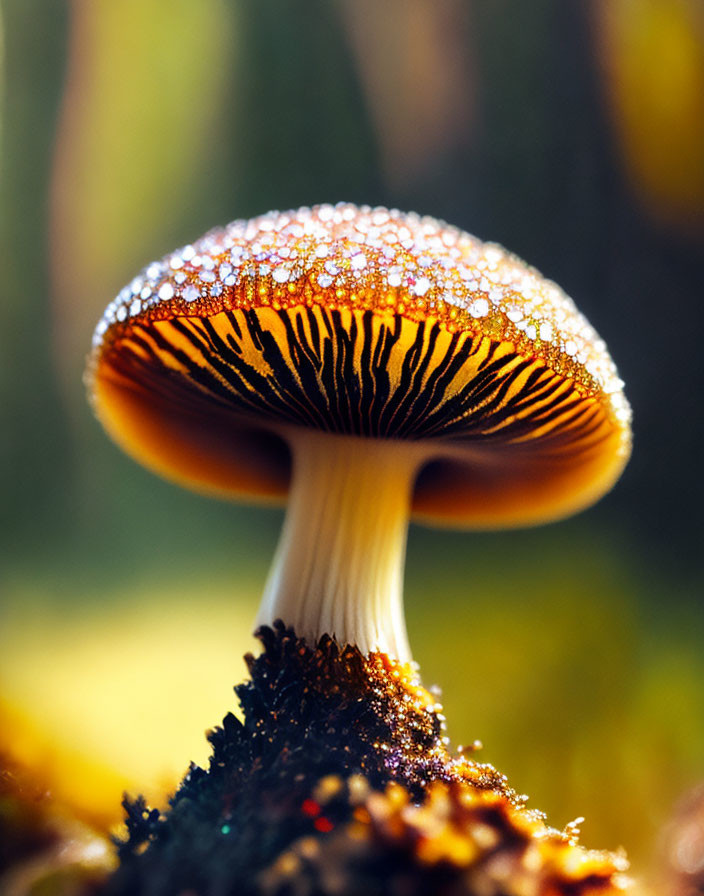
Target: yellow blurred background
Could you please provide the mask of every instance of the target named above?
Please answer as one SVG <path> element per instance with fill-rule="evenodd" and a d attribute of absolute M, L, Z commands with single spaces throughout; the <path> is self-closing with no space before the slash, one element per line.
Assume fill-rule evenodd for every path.
<path fill-rule="evenodd" d="M 235 706 L 231 687 L 245 675 L 242 653 L 255 647 L 250 629 L 283 514 L 279 510 L 225 505 L 183 492 L 138 468 L 109 443 L 87 408 L 81 377 L 93 327 L 107 302 L 144 264 L 217 224 L 269 210 L 343 199 L 431 213 L 516 251 L 566 288 L 609 344 L 635 409 L 635 454 L 614 493 L 579 518 L 536 530 L 477 534 L 411 529 L 407 569 L 407 609 L 411 641 L 426 682 L 441 685 L 453 743 L 484 741 L 483 754 L 559 826 L 584 814 L 584 840 L 592 846 L 623 846 L 645 863 L 678 796 L 704 777 L 703 454 L 701 341 L 704 232 L 704 11 L 698 0 L 597 0 L 590 4 L 496 0 L 306 0 L 300 3 L 250 0 L 7 0 L 2 5 L 0 125 L 0 748 L 42 768 L 56 793 L 102 824 L 116 821 L 124 787 L 162 801 L 191 761 L 207 762 L 204 732 Z"/>

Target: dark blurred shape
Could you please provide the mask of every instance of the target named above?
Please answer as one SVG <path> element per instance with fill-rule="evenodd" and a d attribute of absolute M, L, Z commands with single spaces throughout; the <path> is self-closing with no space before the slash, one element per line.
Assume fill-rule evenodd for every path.
<path fill-rule="evenodd" d="M 108 872 L 114 863 L 108 840 L 72 816 L 53 800 L 50 792 L 37 779 L 36 770 L 25 770 L 0 753 L 0 891 L 6 896 L 21 896 L 44 893 L 54 896 L 91 896 L 98 893 Z"/>
<path fill-rule="evenodd" d="M 33 538 L 48 536 L 65 521 L 67 473 L 70 463 L 66 421 L 63 416 L 52 364 L 48 274 L 46 263 L 47 195 L 57 109 L 61 94 L 64 67 L 67 14 L 64 4 L 33 0 L 12 0 L 3 4 L 3 67 L 2 128 L 0 132 L 0 269 L 3 275 L 0 296 L 0 513 L 0 542 L 17 544 L 14 537 L 18 531 L 31 532 Z M 40 506 L 51 507 L 51 515 L 38 512 Z"/>
<path fill-rule="evenodd" d="M 704 893 L 704 784 L 701 784 L 684 799 L 677 809 L 675 815 L 666 832 L 664 842 L 664 852 L 667 874 L 664 884 L 666 888 L 666 896 L 697 896 Z"/>
<path fill-rule="evenodd" d="M 342 199 L 377 204 L 385 196 L 377 164 L 376 136 L 371 127 L 338 5 L 324 0 L 312 0 L 302 3 L 291 0 L 239 0 L 231 5 L 236 14 L 233 34 L 238 46 L 231 105 L 223 111 L 220 145 L 223 179 L 220 185 L 220 206 L 223 223 L 235 217 L 247 217 L 274 208 L 284 209 Z"/>
<path fill-rule="evenodd" d="M 470 5 L 462 0 L 439 0 L 430 4 L 422 0 L 391 0 L 381 3 L 371 0 L 346 0 L 341 7 L 380 146 L 381 164 L 387 185 L 394 191 L 404 192 L 415 180 L 435 179 L 457 153 L 465 151 L 470 142 L 476 103 L 475 61 L 470 24 Z"/>

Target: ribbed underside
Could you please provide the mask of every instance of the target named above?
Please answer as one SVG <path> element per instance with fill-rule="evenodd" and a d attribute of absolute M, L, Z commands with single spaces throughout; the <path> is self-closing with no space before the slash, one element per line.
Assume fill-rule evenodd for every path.
<path fill-rule="evenodd" d="M 552 446 L 578 452 L 597 441 L 606 415 L 598 402 L 580 397 L 570 381 L 551 372 L 542 361 L 520 356 L 504 344 L 466 333 L 451 333 L 437 324 L 368 312 L 332 311 L 317 305 L 277 311 L 269 308 L 221 312 L 210 318 L 183 318 L 134 325 L 107 351 L 104 363 L 136 389 L 154 392 L 154 400 L 187 405 L 214 405 L 281 423 L 301 425 L 344 434 L 361 434 L 389 438 L 458 438 L 517 442 L 528 438 L 533 446 Z"/>
<path fill-rule="evenodd" d="M 292 426 L 346 435 L 364 435 L 387 439 L 434 440 L 449 463 L 472 463 L 486 471 L 493 506 L 505 513 L 505 471 L 510 466 L 529 470 L 516 487 L 522 501 L 526 484 L 554 476 L 598 474 L 602 444 L 614 437 L 614 428 L 600 399 L 580 394 L 573 381 L 555 373 L 541 359 L 519 355 L 511 345 L 466 332 L 454 332 L 436 321 L 417 321 L 389 313 L 301 305 L 279 310 L 269 307 L 218 312 L 209 318 L 183 317 L 160 321 L 136 320 L 113 338 L 100 357 L 95 374 L 98 412 L 117 438 L 140 459 L 177 478 L 199 479 L 177 455 L 195 450 L 204 467 L 203 481 L 212 488 L 231 489 L 231 479 L 214 467 L 228 467 L 226 456 L 242 428 L 279 433 Z M 155 459 L 158 449 L 134 447 L 142 437 L 138 430 L 159 427 L 146 441 L 162 438 L 166 463 Z M 284 490 L 289 469 L 276 469 L 273 461 L 270 492 Z M 612 449 L 603 455 L 613 464 Z"/>

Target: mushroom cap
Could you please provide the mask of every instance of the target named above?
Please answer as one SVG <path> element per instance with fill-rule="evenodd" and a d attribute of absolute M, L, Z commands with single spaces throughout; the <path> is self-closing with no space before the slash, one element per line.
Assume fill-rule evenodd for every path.
<path fill-rule="evenodd" d="M 341 204 L 270 213 L 248 221 L 238 220 L 148 266 L 110 303 L 96 329 L 86 377 L 95 411 L 109 433 L 132 456 L 155 471 L 201 491 L 266 498 L 286 495 L 292 466 L 285 440 L 299 428 L 423 444 L 426 461 L 414 486 L 413 515 L 471 527 L 535 523 L 565 515 L 592 503 L 615 483 L 630 454 L 630 411 L 615 367 L 601 339 L 561 289 L 498 245 L 487 243 L 432 218 L 383 209 Z"/>

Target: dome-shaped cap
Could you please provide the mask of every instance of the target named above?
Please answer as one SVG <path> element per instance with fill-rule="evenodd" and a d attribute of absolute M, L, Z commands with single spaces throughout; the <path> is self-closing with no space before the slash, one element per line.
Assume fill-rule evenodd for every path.
<path fill-rule="evenodd" d="M 205 491 L 275 497 L 286 493 L 290 470 L 284 439 L 298 428 L 423 443 L 428 458 L 415 486 L 413 508 L 415 515 L 469 525 L 507 525 L 551 519 L 588 505 L 612 486 L 630 452 L 630 410 L 605 345 L 569 298 L 554 284 L 497 245 L 488 244 L 432 218 L 343 204 L 266 215 L 230 224 L 148 266 L 108 307 L 96 330 L 87 377 L 96 412 L 115 440 L 137 459 L 162 474 Z"/>

